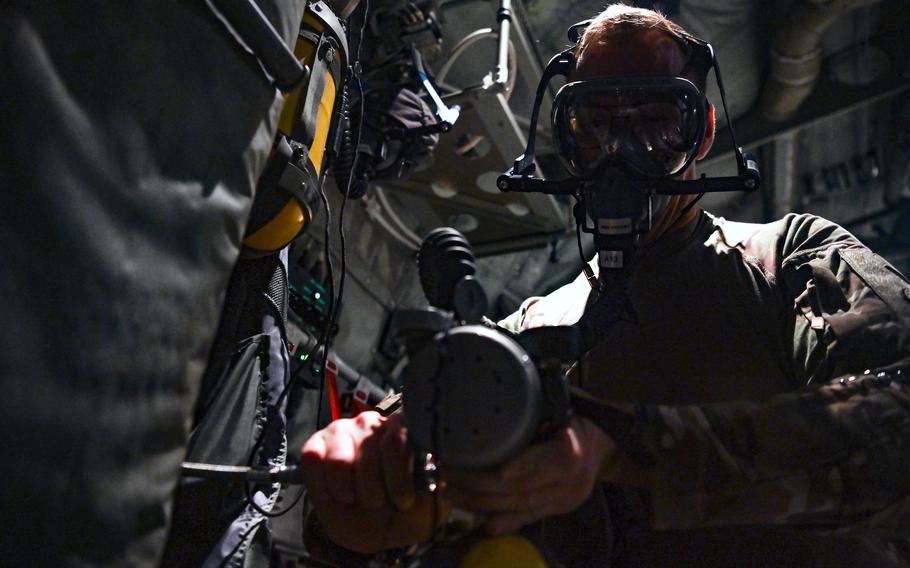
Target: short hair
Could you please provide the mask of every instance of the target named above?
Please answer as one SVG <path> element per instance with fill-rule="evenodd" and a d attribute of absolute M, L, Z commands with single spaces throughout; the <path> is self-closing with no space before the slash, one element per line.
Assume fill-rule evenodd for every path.
<path fill-rule="evenodd" d="M 624 36 L 653 29 L 659 30 L 674 40 L 688 61 L 691 54 L 690 34 L 683 28 L 658 11 L 630 6 L 620 3 L 609 5 L 588 24 L 574 50 L 576 60 L 590 45 L 605 45 Z M 704 91 L 707 68 L 696 71 L 695 76 L 687 76 L 700 90 Z"/>

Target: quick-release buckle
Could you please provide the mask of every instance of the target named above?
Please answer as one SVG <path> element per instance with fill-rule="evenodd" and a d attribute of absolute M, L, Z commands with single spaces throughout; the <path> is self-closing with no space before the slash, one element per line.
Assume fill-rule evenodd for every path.
<path fill-rule="evenodd" d="M 275 153 L 286 163 L 278 182 L 279 187 L 293 196 L 302 204 L 308 205 L 312 200 L 312 195 L 315 190 L 318 179 L 314 173 L 308 159 L 307 147 L 299 142 L 291 141 L 280 135 L 276 145 Z"/>

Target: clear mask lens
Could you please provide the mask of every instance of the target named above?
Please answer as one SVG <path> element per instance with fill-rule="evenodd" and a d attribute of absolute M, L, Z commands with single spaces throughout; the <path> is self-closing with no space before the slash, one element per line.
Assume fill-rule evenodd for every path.
<path fill-rule="evenodd" d="M 580 83 L 567 85 L 557 98 L 554 129 L 558 150 L 566 166 L 574 176 L 586 178 L 592 175 L 606 163 L 624 165 L 647 177 L 663 177 L 677 174 L 694 158 L 703 130 L 703 117 L 700 108 L 704 103 L 697 91 L 691 92 L 681 89 L 632 87 L 628 89 L 611 85 L 601 89 Z"/>

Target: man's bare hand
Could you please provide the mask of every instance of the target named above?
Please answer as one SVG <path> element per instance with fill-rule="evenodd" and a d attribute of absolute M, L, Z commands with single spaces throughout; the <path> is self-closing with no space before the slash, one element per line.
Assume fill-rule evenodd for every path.
<path fill-rule="evenodd" d="M 444 469 L 442 474 L 445 485 L 444 495 L 455 505 L 472 512 L 488 514 L 486 529 L 493 534 L 507 533 L 545 517 L 566 513 L 580 506 L 590 496 L 602 464 L 616 453 L 616 445 L 604 432 L 586 419 L 573 417 L 568 425 L 560 429 L 549 439 L 531 446 L 509 462 L 493 470 L 481 471 Z"/>
<path fill-rule="evenodd" d="M 337 544 L 360 553 L 370 553 L 389 548 L 409 545 L 429 538 L 432 531 L 432 495 L 417 495 L 413 482 L 413 456 L 406 446 L 407 433 L 400 414 L 385 418 L 374 412 L 365 412 L 352 419 L 337 420 L 311 437 L 302 448 L 302 467 L 305 483 L 316 513 L 328 536 Z M 449 507 L 442 502 L 439 512 L 441 519 L 447 514 Z"/>

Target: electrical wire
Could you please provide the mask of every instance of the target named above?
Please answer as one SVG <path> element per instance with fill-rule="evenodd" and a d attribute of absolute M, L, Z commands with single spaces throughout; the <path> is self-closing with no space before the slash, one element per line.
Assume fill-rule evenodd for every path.
<path fill-rule="evenodd" d="M 320 197 L 326 212 L 326 221 L 324 231 L 324 253 L 326 261 L 328 284 L 328 296 L 327 309 L 329 316 L 321 339 L 324 346 L 328 348 L 333 322 L 333 316 L 336 305 L 336 301 L 334 285 L 334 272 L 331 257 L 331 248 L 330 244 L 331 234 L 331 218 L 329 202 L 322 184 L 320 184 Z M 322 368 L 318 371 L 320 376 L 316 420 L 317 431 L 321 428 L 322 404 L 325 392 L 325 362 L 328 349 L 323 350 Z"/>
<path fill-rule="evenodd" d="M 447 76 L 455 62 L 464 52 L 468 47 L 481 40 L 486 38 L 495 39 L 499 37 L 499 32 L 490 28 L 481 28 L 465 36 L 454 48 L 434 78 L 437 84 L 446 86 L 447 88 L 456 89 L 455 87 L 444 83 L 445 77 Z M 505 94 L 508 101 L 514 88 L 515 83 L 517 79 L 517 52 L 514 44 L 510 39 L 509 44 L 509 79 L 507 84 Z"/>
<path fill-rule="evenodd" d="M 246 501 L 257 513 L 270 518 L 278 517 L 288 512 L 301 500 L 305 492 L 305 488 L 301 486 L 290 505 L 279 511 L 268 511 L 259 506 L 255 501 L 250 482 L 244 480 L 244 493 Z M 257 453 L 263 444 L 266 435 L 273 422 L 274 417 L 278 414 L 269 414 L 267 419 L 249 454 L 247 461 L 247 466 L 251 467 Z M 297 380 L 303 365 L 289 379 L 278 396 L 275 406 L 279 408 L 291 391 Z M 306 356 L 306 361 L 311 361 L 313 355 L 317 352 L 324 341 L 324 337 L 319 337 Z"/>
<path fill-rule="evenodd" d="M 481 40 L 486 38 L 495 39 L 499 37 L 499 32 L 490 28 L 482 28 L 470 33 L 458 42 L 436 74 L 435 79 L 438 86 L 454 91 L 458 91 L 462 89 L 443 82 L 454 64 L 469 47 Z M 508 52 L 509 56 L 508 61 L 509 72 L 508 81 L 505 87 L 505 97 L 506 101 L 510 100 L 517 78 L 517 55 L 515 46 L 510 38 Z M 475 147 L 484 139 L 483 135 L 474 134 L 463 144 L 455 147 L 455 153 L 460 156 L 465 154 Z"/>
<path fill-rule="evenodd" d="M 442 340 L 439 345 L 438 352 L 437 367 L 431 378 L 433 391 L 431 403 L 432 411 L 431 442 L 431 454 L 434 468 L 432 472 L 433 477 L 430 489 L 432 494 L 431 505 L 431 531 L 430 536 L 426 544 L 431 545 L 436 542 L 440 533 L 440 529 L 437 525 L 440 508 L 439 503 L 440 491 L 438 478 L 440 461 L 439 450 L 439 427 L 440 423 L 439 406 L 441 388 L 439 378 L 451 356 L 449 346 L 449 328 L 443 331 Z"/>
<path fill-rule="evenodd" d="M 346 240 L 344 228 L 344 215 L 355 176 L 351 175 L 348 180 L 339 210 L 338 226 L 340 249 L 340 272 L 337 298 L 332 294 L 330 300 L 330 316 L 326 332 L 321 369 L 319 408 L 317 415 L 317 430 L 320 426 L 322 400 L 326 381 L 326 371 L 332 339 L 331 332 L 335 327 L 339 315 L 346 277 Z M 362 91 L 362 84 L 358 74 L 352 73 L 358 85 L 360 107 L 357 142 L 355 148 L 360 146 L 364 114 L 364 99 Z M 360 54 L 366 22 L 366 15 L 369 10 L 369 0 L 364 0 L 363 16 L 364 20 L 360 28 L 358 43 L 353 62 L 359 62 Z M 327 218 L 326 232 L 327 262 L 330 254 L 328 247 L 329 222 Z M 329 263 L 329 277 L 334 286 L 331 264 Z M 351 167 L 356 168 L 357 157 Z M 328 171 L 327 167 L 322 171 Z"/>
<path fill-rule="evenodd" d="M 581 236 L 584 219 L 576 217 L 576 237 L 582 268 L 585 277 L 592 289 L 595 290 L 600 287 L 597 276 L 596 277 L 586 258 L 583 249 Z"/>
<path fill-rule="evenodd" d="M 327 211 L 327 216 L 325 228 L 325 252 L 330 289 L 330 295 L 328 309 L 330 315 L 324 335 L 324 346 L 320 372 L 321 377 L 317 410 L 317 430 L 322 427 L 321 420 L 322 401 L 324 397 L 326 379 L 325 374 L 331 345 L 332 331 L 335 327 L 340 307 L 346 275 L 346 242 L 343 225 L 344 213 L 354 178 L 353 171 L 356 167 L 357 159 L 356 156 L 352 166 L 352 171 L 343 195 L 342 203 L 339 210 L 339 226 L 341 270 L 337 298 L 335 292 L 333 267 L 331 261 L 330 235 L 331 224 L 328 212 L 328 201 L 324 191 L 324 184 L 320 183 L 320 194 Z M 352 63 L 348 68 L 357 81 L 360 92 L 360 112 L 358 128 L 358 138 L 355 148 L 359 146 L 363 123 L 364 107 L 364 99 L 360 77 L 353 72 L 354 66 L 359 63 L 361 49 L 369 8 L 369 0 L 364 0 L 363 14 L 356 51 Z M 327 163 L 322 170 L 323 174 L 331 169 Z M 332 154 L 328 154 L 327 160 L 332 160 Z"/>
<path fill-rule="evenodd" d="M 491 28 L 482 28 L 470 33 L 457 43 L 436 74 L 436 82 L 443 81 L 454 63 L 462 54 L 466 49 L 478 41 L 484 38 L 498 36 L 497 32 Z"/>
<path fill-rule="evenodd" d="M 576 221 L 576 238 L 581 262 L 585 265 L 587 264 L 587 260 L 585 257 L 582 244 L 581 235 L 582 230 L 580 222 Z"/>
<path fill-rule="evenodd" d="M 262 508 L 255 500 L 255 495 L 252 489 L 253 485 L 244 481 L 244 495 L 248 505 L 258 513 L 266 517 L 273 518 L 279 517 L 290 511 L 302 498 L 305 493 L 305 486 L 300 487 L 290 505 L 278 511 L 272 511 Z M 324 176 L 329 167 L 324 167 L 320 176 L 319 185 L 320 189 L 319 194 L 326 212 L 325 237 L 325 246 L 328 253 L 331 222 L 331 213 L 328 200 L 324 190 Z M 247 465 L 251 466 L 264 441 L 269 428 L 274 424 L 273 419 L 277 414 L 270 414 L 267 419 L 248 457 Z M 334 295 L 334 282 L 332 274 L 332 267 L 330 255 L 326 253 L 326 260 L 329 283 L 327 289 L 329 296 L 329 310 L 333 309 Z M 280 393 L 275 406 L 280 408 L 283 401 L 287 396 L 299 375 L 296 371 L 287 382 Z M 323 335 L 312 348 L 307 357 L 308 361 L 321 345 L 328 345 L 328 335 L 332 327 L 332 322 L 330 321 Z M 322 371 L 323 379 L 320 383 L 319 396 L 317 406 L 317 430 L 319 425 L 319 420 L 324 392 L 324 363 Z M 277 491 L 280 492 L 280 483 Z"/>
<path fill-rule="evenodd" d="M 306 487 L 302 485 L 298 488 L 296 493 L 290 504 L 281 509 L 276 511 L 263 509 L 255 500 L 255 496 L 252 490 L 255 484 L 248 481 L 244 481 L 244 492 L 246 501 L 256 512 L 265 517 L 272 518 L 280 517 L 286 514 L 298 504 L 306 493 Z M 280 500 L 280 486 L 279 484 L 278 493 L 275 498 L 275 504 Z"/>
<path fill-rule="evenodd" d="M 334 284 L 334 269 L 331 257 L 331 209 L 324 187 L 325 175 L 330 169 L 333 155 L 329 153 L 320 173 L 319 193 L 326 215 L 324 231 L 324 251 L 326 262 L 328 283 L 327 290 L 329 298 L 328 305 L 329 318 L 322 336 L 311 349 L 306 357 L 307 362 L 323 346 L 323 354 L 320 372 L 321 378 L 317 406 L 316 422 L 317 430 L 321 428 L 322 402 L 325 392 L 327 359 L 330 349 L 332 332 L 336 324 L 343 292 L 346 270 L 346 245 L 343 224 L 345 208 L 352 185 L 353 177 L 350 177 L 339 211 L 339 227 L 341 262 L 341 271 L 337 293 Z M 284 515 L 300 502 L 306 492 L 305 486 L 301 486 L 289 505 L 278 511 L 267 511 L 256 503 L 251 484 L 244 482 L 244 491 L 247 502 L 255 511 L 264 516 L 272 518 Z M 279 395 L 277 406 L 285 399 L 300 375 L 301 367 L 291 377 Z M 248 464 L 251 464 L 264 439 L 271 420 L 267 420 L 248 459 Z M 360 28 L 360 36 L 354 62 L 359 61 L 360 52 L 369 4 L 369 0 L 364 0 L 364 21 Z M 360 124 L 358 128 L 358 146 L 363 117 L 363 97 L 361 96 Z M 361 81 L 357 76 L 358 87 Z"/>

